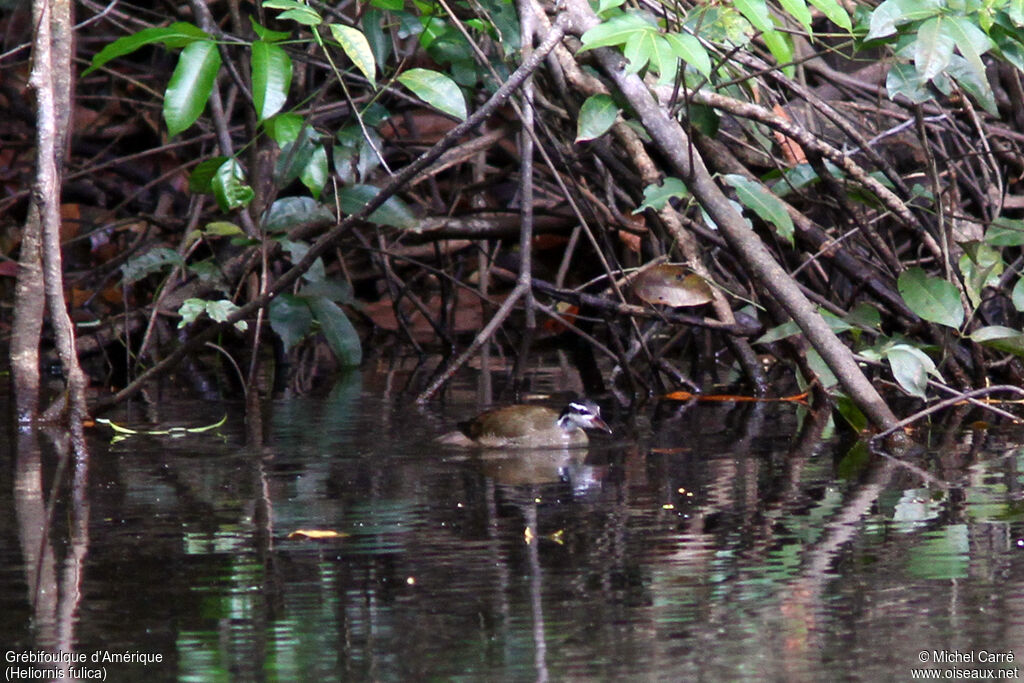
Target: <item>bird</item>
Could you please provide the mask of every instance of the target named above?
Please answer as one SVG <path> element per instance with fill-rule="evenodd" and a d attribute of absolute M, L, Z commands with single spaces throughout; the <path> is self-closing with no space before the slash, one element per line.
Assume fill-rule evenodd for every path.
<path fill-rule="evenodd" d="M 459 424 L 459 430 L 446 434 L 439 438 L 440 443 L 468 447 L 478 446 L 488 448 L 554 448 L 579 447 L 587 445 L 588 437 L 583 429 L 598 429 L 610 434 L 612 430 L 600 416 L 600 406 L 588 399 L 570 401 L 561 412 L 548 407 L 530 404 L 516 404 L 487 411 L 468 421 Z"/>

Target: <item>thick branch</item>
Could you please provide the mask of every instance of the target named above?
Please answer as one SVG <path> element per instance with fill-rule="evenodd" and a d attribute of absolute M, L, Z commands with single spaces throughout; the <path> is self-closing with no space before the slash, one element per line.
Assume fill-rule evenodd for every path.
<path fill-rule="evenodd" d="M 594 51 L 600 63 L 635 110 L 645 128 L 680 177 L 718 226 L 720 232 L 749 270 L 752 278 L 769 292 L 789 313 L 856 403 L 876 426 L 885 430 L 897 422 L 897 418 L 861 371 L 849 349 L 838 339 L 802 292 L 797 284 L 775 260 L 713 180 L 699 155 L 680 126 L 660 107 L 642 80 L 635 74 L 627 73 L 623 57 L 611 49 L 601 48 Z M 600 22 L 586 0 L 568 0 L 567 9 L 571 22 L 571 31 L 580 35 Z"/>

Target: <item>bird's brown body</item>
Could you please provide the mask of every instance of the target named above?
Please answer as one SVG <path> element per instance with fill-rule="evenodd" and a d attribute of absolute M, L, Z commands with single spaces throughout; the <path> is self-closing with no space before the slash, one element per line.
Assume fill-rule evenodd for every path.
<path fill-rule="evenodd" d="M 453 445 L 498 448 L 512 447 L 557 448 L 587 446 L 588 438 L 583 428 L 598 428 L 610 433 L 610 429 L 600 417 L 600 409 L 590 401 L 571 402 L 561 413 L 545 406 L 521 404 L 503 407 L 488 411 L 467 422 L 459 424 L 460 431 L 448 434 L 441 438 L 441 442 Z"/>

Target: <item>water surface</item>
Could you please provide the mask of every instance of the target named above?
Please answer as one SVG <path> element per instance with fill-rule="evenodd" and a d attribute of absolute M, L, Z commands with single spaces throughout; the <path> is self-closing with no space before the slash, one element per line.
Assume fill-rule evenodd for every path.
<path fill-rule="evenodd" d="M 381 377 L 366 373 L 342 380 L 327 397 L 279 399 L 265 408 L 262 445 L 248 445 L 241 405 L 158 400 L 111 417 L 137 427 L 208 424 L 228 415 L 218 431 L 180 437 L 139 435 L 111 444 L 109 429 L 90 431 L 88 462 L 59 464 L 62 438 L 41 432 L 0 446 L 0 638 L 8 676 L 103 671 L 108 681 L 589 680 L 741 681 L 912 680 L 920 667 L 944 677 L 1011 676 L 1024 656 L 1024 527 L 1022 523 L 1022 432 L 970 431 L 924 438 L 936 443 L 900 465 L 832 436 L 828 424 L 791 405 L 653 405 L 633 416 L 606 404 L 616 437 L 593 440 L 590 450 L 477 454 L 439 448 L 431 439 L 476 410 L 470 392 L 421 408 L 391 390 Z M 289 538 L 297 530 L 336 531 L 336 539 Z M 53 654 L 87 663 L 25 662 Z"/>

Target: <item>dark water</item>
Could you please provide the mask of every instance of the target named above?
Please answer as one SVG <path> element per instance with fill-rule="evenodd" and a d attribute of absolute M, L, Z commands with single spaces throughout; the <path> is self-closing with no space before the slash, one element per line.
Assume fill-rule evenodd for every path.
<path fill-rule="evenodd" d="M 911 681 L 922 666 L 945 679 L 1019 675 L 1024 648 L 1024 433 L 969 431 L 944 436 L 906 467 L 840 443 L 825 424 L 788 405 L 655 406 L 637 416 L 609 415 L 618 436 L 595 442 L 589 451 L 474 455 L 438 448 L 431 439 L 474 410 L 470 392 L 450 403 L 417 408 L 389 390 L 383 378 L 365 373 L 342 382 L 328 397 L 280 400 L 267 407 L 264 446 L 248 446 L 238 405 L 181 403 L 152 396 L 148 407 L 114 417 L 135 426 L 210 424 L 227 412 L 228 423 L 216 432 L 184 436 L 132 437 L 111 445 L 109 429 L 91 431 L 88 462 L 59 464 L 62 439 L 44 432 L 0 448 L 0 644 L 8 681 L 68 677 L 72 665 L 25 661 L 45 653 L 86 660 L 75 673 L 118 681 L 549 680 L 782 681 Z M 318 541 L 289 538 L 289 533 L 310 529 L 336 531 L 340 537 Z"/>

